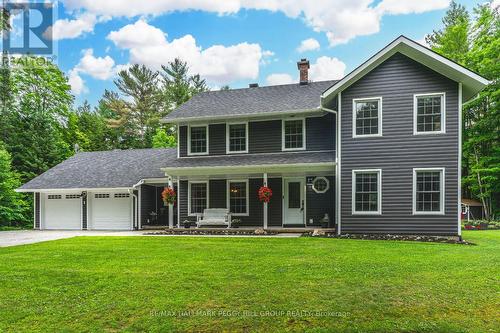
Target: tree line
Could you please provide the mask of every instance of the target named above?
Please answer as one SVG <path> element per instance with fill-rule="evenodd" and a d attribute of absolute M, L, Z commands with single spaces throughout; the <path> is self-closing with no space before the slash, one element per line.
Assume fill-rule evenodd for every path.
<path fill-rule="evenodd" d="M 155 71 L 143 65 L 137 64 L 119 72 L 114 82 L 114 90 L 106 90 L 95 107 L 86 102 L 76 108 L 67 77 L 54 63 L 27 56 L 21 57 L 13 63 L 4 51 L 0 73 L 0 226 L 28 226 L 32 224 L 32 195 L 15 193 L 14 189 L 74 154 L 76 144 L 79 150 L 88 151 L 176 146 L 175 127 L 159 122 L 163 117 L 197 93 L 208 90 L 206 83 L 199 75 L 189 75 L 188 65 L 178 58 Z M 427 35 L 427 42 L 433 50 L 493 81 L 490 85 L 474 99 L 463 105 L 463 197 L 476 198 L 483 203 L 487 218 L 499 217 L 500 209 L 500 115 L 498 100 L 500 93 L 499 85 L 500 63 L 499 12 L 489 4 L 479 4 L 470 14 L 465 7 L 452 2 L 443 20 L 443 28 Z M 8 19 L 0 21 L 3 29 L 9 29 Z"/>
<path fill-rule="evenodd" d="M 77 107 L 73 107 L 74 101 L 68 79 L 56 65 L 40 58 L 26 56 L 3 64 L 1 71 L 0 156 L 0 225 L 16 226 L 29 225 L 32 221 L 32 195 L 14 193 L 14 189 L 71 156 L 77 151 L 95 151 L 117 149 L 176 147 L 176 127 L 159 122 L 163 117 L 197 93 L 208 90 L 206 83 L 199 75 L 189 75 L 188 64 L 177 58 L 163 66 L 159 72 L 142 65 L 136 64 L 118 73 L 114 81 L 115 87 L 114 91 L 107 90 L 94 108 L 87 101 Z"/>

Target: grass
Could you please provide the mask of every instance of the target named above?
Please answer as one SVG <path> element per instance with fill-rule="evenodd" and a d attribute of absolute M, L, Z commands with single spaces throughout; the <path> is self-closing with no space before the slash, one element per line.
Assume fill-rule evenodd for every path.
<path fill-rule="evenodd" d="M 401 332 L 494 332 L 500 327 L 499 279 L 500 275 L 500 231 L 464 232 L 465 239 L 474 242 L 476 246 L 429 243 L 332 239 L 149 237 L 82 237 L 8 248 L 0 248 L 0 332 L 39 331 L 89 332 L 142 331 L 160 332 L 171 331 L 226 331 Z"/>

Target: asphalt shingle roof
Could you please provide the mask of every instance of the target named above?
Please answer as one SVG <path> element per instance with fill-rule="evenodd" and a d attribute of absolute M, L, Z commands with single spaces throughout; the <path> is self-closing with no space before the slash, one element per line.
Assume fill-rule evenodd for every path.
<path fill-rule="evenodd" d="M 310 82 L 308 85 L 292 84 L 216 91 L 210 91 L 197 94 L 187 102 L 183 104 L 169 114 L 164 120 L 168 121 L 178 119 L 191 118 L 195 119 L 207 117 L 219 117 L 241 115 L 252 115 L 282 112 L 299 111 L 312 109 L 320 107 L 320 95 L 337 81 L 331 80 L 329 81 Z"/>
<path fill-rule="evenodd" d="M 278 153 L 256 154 L 248 154 L 226 155 L 206 157 L 191 157 L 176 159 L 170 162 L 165 167 L 173 168 L 194 167 L 210 167 L 245 166 L 266 165 L 289 164 L 315 163 L 330 162 L 335 162 L 335 155 L 334 151 L 323 151 L 319 152 L 290 152 Z"/>
<path fill-rule="evenodd" d="M 75 155 L 52 168 L 20 187 L 23 190 L 52 189 L 63 189 L 76 188 L 80 189 L 91 188 L 106 188 L 131 187 L 142 179 L 147 178 L 156 178 L 165 176 L 161 169 L 177 158 L 177 152 L 176 148 L 170 148 L 166 149 L 146 149 L 118 150 L 95 152 L 82 152 Z"/>
<path fill-rule="evenodd" d="M 168 149 L 151 149 L 119 150 L 96 152 L 81 152 L 54 167 L 20 187 L 20 190 L 67 189 L 114 188 L 131 187 L 143 179 L 150 178 L 161 178 L 165 176 L 161 168 L 201 167 L 266 165 L 335 162 L 335 155 L 333 151 L 321 152 L 272 153 L 264 154 L 230 155 L 207 157 L 177 158 L 177 152 L 175 148 Z"/>

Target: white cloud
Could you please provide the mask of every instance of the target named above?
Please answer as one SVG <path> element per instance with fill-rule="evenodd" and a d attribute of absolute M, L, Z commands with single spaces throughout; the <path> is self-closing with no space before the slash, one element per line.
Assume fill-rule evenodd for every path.
<path fill-rule="evenodd" d="M 267 76 L 266 81 L 267 85 L 274 85 L 289 84 L 294 83 L 294 80 L 291 75 L 290 75 L 286 73 L 275 73 Z"/>
<path fill-rule="evenodd" d="M 320 48 L 320 44 L 317 40 L 313 38 L 309 38 L 302 41 L 297 49 L 297 51 L 302 53 L 303 52 L 317 50 Z"/>
<path fill-rule="evenodd" d="M 79 73 L 83 73 L 87 74 L 96 79 L 101 80 L 106 80 L 115 74 L 115 63 L 113 59 L 108 55 L 104 57 L 94 57 L 92 49 L 84 50 L 84 54 L 77 65 L 74 70 L 78 71 Z"/>
<path fill-rule="evenodd" d="M 159 15 L 175 11 L 200 10 L 220 14 L 233 14 L 242 9 L 266 10 L 274 12 L 281 12 L 293 19 L 301 18 L 316 31 L 325 32 L 331 45 L 335 45 L 345 43 L 358 36 L 369 35 L 379 31 L 381 18 L 386 15 L 417 13 L 446 8 L 450 0 L 419 0 L 415 1 L 391 0 L 382 0 L 377 6 L 373 6 L 373 0 L 325 0 L 321 1 L 301 0 L 292 1 L 286 0 L 184 0 L 157 0 L 153 1 L 137 0 L 128 0 L 125 7 L 122 0 L 108 0 L 104 1 L 86 0 L 65 0 L 64 4 L 66 9 L 75 11 L 84 10 L 97 15 L 103 15 L 133 17 L 144 15 Z"/>
<path fill-rule="evenodd" d="M 427 36 L 423 36 L 423 37 L 415 41 L 418 43 L 424 46 L 429 48 L 430 47 L 428 43 L 427 43 L 425 39 L 426 37 Z"/>
<path fill-rule="evenodd" d="M 345 74 L 346 67 L 345 63 L 334 57 L 332 58 L 326 56 L 322 56 L 316 60 L 316 63 L 311 64 L 309 72 L 309 78 L 314 81 L 332 80 L 341 79 Z"/>
<path fill-rule="evenodd" d="M 441 9 L 448 7 L 450 0 L 419 0 L 415 1 L 389 0 L 383 0 L 376 8 L 384 13 L 397 15 L 398 14 L 422 13 L 424 12 Z"/>
<path fill-rule="evenodd" d="M 93 49 L 83 50 L 83 56 L 75 67 L 68 72 L 69 80 L 69 84 L 71 85 L 73 93 L 76 95 L 87 92 L 88 90 L 82 77 L 82 74 L 87 75 L 98 80 L 108 80 L 121 70 L 126 69 L 130 66 L 129 64 L 119 65 L 115 65 L 115 61 L 108 55 L 104 57 L 95 57 L 93 53 Z"/>
<path fill-rule="evenodd" d="M 74 70 L 70 70 L 69 72 L 68 83 L 70 84 L 73 94 L 78 95 L 79 95 L 88 91 L 87 87 L 85 85 L 83 80 L 79 74 L 78 71 Z"/>
<path fill-rule="evenodd" d="M 167 41 L 167 34 L 141 19 L 133 24 L 126 25 L 119 30 L 110 32 L 107 37 L 118 47 L 130 51 L 130 63 L 141 63 L 155 69 L 157 69 L 178 57 L 187 62 L 190 67 L 191 73 L 198 73 L 212 83 L 221 85 L 242 79 L 257 79 L 259 72 L 259 63 L 265 57 L 274 54 L 269 51 L 263 51 L 259 44 L 242 43 L 230 46 L 214 45 L 205 49 L 197 45 L 195 38 L 189 34 L 171 41 Z"/>
<path fill-rule="evenodd" d="M 89 13 L 84 13 L 84 14 L 72 20 L 66 19 L 57 20 L 54 25 L 49 27 L 44 33 L 44 38 L 51 38 L 54 40 L 69 39 L 76 38 L 80 36 L 84 33 L 93 32 L 96 23 L 106 21 L 110 19 L 110 17 L 102 16 L 98 18 L 96 15 Z"/>
<path fill-rule="evenodd" d="M 491 8 L 495 9 L 500 7 L 500 0 L 493 0 L 490 5 L 491 7 Z"/>

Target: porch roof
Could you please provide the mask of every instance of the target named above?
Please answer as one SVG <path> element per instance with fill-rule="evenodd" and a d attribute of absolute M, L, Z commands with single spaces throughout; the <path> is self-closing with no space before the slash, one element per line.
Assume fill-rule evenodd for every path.
<path fill-rule="evenodd" d="M 318 151 L 316 152 L 295 152 L 255 154 L 230 155 L 207 157 L 190 157 L 180 158 L 169 163 L 166 167 L 162 168 L 166 175 L 174 177 L 194 175 L 204 175 L 208 176 L 225 174 L 277 172 L 310 171 L 310 172 L 325 171 L 333 171 L 335 164 L 335 151 Z"/>

